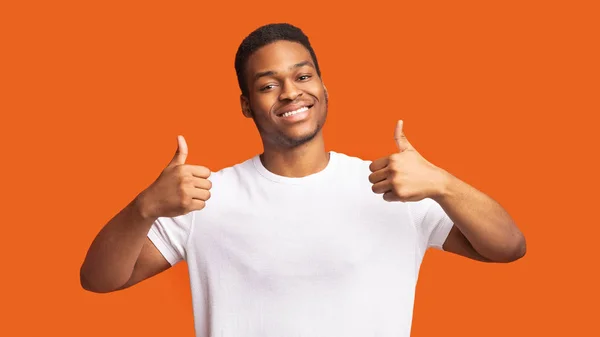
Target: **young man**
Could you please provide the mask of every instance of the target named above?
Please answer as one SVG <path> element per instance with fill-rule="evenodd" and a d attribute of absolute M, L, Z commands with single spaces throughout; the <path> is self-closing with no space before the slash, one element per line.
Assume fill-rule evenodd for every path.
<path fill-rule="evenodd" d="M 105 225 L 92 244 L 81 268 L 81 284 L 88 291 L 110 292 L 126 288 L 161 272 L 183 260 L 187 261 L 191 284 L 197 336 L 312 336 L 376 336 L 397 337 L 410 335 L 415 288 L 422 258 L 428 248 L 442 249 L 476 260 L 492 262 L 511 262 L 525 255 L 525 239 L 503 208 L 490 198 L 423 158 L 405 137 L 402 122 L 398 122 L 395 135 L 398 151 L 372 162 L 325 149 L 322 130 L 328 111 L 328 96 L 314 51 L 302 30 L 287 24 L 271 24 L 257 29 L 243 41 L 236 56 L 235 65 L 241 91 L 241 106 L 244 116 L 253 119 L 264 145 L 264 152 L 236 165 L 214 172 L 205 167 L 185 163 L 188 149 L 183 137 L 179 137 L 176 154 L 155 182 Z"/>

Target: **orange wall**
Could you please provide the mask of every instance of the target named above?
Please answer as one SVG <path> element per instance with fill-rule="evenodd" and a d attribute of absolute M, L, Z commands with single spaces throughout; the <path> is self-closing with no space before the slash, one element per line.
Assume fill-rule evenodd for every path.
<path fill-rule="evenodd" d="M 426 255 L 417 291 L 413 336 L 590 336 L 597 327 L 598 277 L 595 272 L 599 231 L 597 163 L 599 97 L 598 12 L 591 2 L 505 1 L 424 1 L 331 5 L 309 0 L 293 2 L 115 1 L 7 1 L 0 5 L 1 48 L 0 83 L 3 217 L 0 244 L 4 267 L 1 276 L 2 336 L 194 336 L 187 274 L 184 264 L 128 290 L 108 295 L 89 294 L 79 287 L 78 271 L 90 242 L 104 223 L 156 178 L 175 152 L 177 134 L 185 135 L 189 148 L 188 163 L 206 165 L 214 171 L 255 155 L 262 147 L 252 122 L 242 117 L 233 65 L 234 54 L 244 35 L 263 23 L 287 21 L 303 28 L 315 47 L 330 96 L 330 115 L 325 131 L 328 148 L 372 160 L 396 150 L 393 135 L 396 119 L 404 119 L 407 138 L 426 158 L 494 197 L 511 213 L 528 238 L 528 255 L 515 264 L 486 265 L 436 251 Z"/>

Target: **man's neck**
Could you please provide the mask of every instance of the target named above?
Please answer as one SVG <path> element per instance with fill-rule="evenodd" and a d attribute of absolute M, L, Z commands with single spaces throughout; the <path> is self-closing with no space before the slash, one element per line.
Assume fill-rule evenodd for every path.
<path fill-rule="evenodd" d="M 329 152 L 325 150 L 323 138 L 320 134 L 309 142 L 295 148 L 289 149 L 282 149 L 265 147 L 263 154 L 260 155 L 261 162 L 266 169 L 271 172 L 278 175 L 288 177 L 304 177 L 322 171 L 328 165 L 330 157 Z"/>

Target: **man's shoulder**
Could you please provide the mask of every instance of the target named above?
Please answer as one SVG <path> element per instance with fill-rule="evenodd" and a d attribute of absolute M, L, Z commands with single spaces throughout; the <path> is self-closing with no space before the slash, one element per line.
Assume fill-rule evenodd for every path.
<path fill-rule="evenodd" d="M 369 165 L 371 162 L 371 160 L 365 159 L 357 155 L 355 155 L 344 152 L 332 150 L 330 153 L 336 156 L 342 160 L 348 163 L 358 165 L 365 165 L 363 164 Z"/>
<path fill-rule="evenodd" d="M 369 167 L 372 162 L 371 160 L 365 159 L 356 155 L 348 154 L 348 153 L 333 151 L 329 151 L 336 159 L 339 165 L 340 169 L 344 170 L 353 169 L 353 168 L 359 171 L 369 170 Z"/>
<path fill-rule="evenodd" d="M 251 173 L 254 168 L 254 161 L 259 155 L 254 155 L 238 161 L 232 164 L 226 165 L 211 173 L 211 178 L 219 179 L 223 177 L 235 176 L 239 176 L 241 174 L 247 173 Z"/>

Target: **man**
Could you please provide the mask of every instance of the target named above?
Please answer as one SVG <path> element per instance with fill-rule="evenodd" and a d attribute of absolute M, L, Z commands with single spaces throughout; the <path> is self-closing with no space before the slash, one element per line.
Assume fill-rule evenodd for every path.
<path fill-rule="evenodd" d="M 525 255 L 525 238 L 503 208 L 490 198 L 423 158 L 405 136 L 402 121 L 398 122 L 395 135 L 398 151 L 372 162 L 325 149 L 322 130 L 328 111 L 328 96 L 314 51 L 302 30 L 288 24 L 271 24 L 259 28 L 248 36 L 239 47 L 235 63 L 241 94 L 241 106 L 244 116 L 253 119 L 263 143 L 264 153 L 214 173 L 205 167 L 185 163 L 189 148 L 181 135 L 175 155 L 156 181 L 105 225 L 93 242 L 81 268 L 81 283 L 86 290 L 97 292 L 111 292 L 129 287 L 163 271 L 183 260 L 187 261 L 190 276 L 196 334 L 200 336 L 346 336 L 410 336 L 415 287 L 421 262 L 426 250 L 432 247 L 486 262 L 511 262 Z"/>

